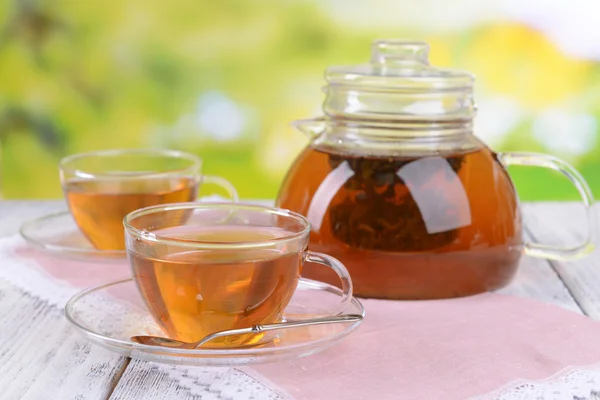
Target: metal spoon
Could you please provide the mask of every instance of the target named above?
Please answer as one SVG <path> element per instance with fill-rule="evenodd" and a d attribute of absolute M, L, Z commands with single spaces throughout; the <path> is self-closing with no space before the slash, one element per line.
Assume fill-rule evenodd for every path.
<path fill-rule="evenodd" d="M 301 320 L 260 325 L 256 325 L 247 328 L 233 329 L 216 332 L 208 335 L 198 341 L 192 343 L 161 337 L 140 335 L 131 337 L 132 341 L 140 344 L 166 347 L 182 349 L 194 349 L 216 338 L 234 335 L 251 334 L 282 329 L 327 324 L 344 323 L 361 321 L 364 316 L 356 314 L 343 315 L 330 317 Z"/>

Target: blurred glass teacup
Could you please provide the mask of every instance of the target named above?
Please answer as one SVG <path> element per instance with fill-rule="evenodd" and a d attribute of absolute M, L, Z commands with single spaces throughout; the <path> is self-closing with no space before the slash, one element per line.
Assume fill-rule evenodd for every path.
<path fill-rule="evenodd" d="M 197 198 L 199 187 L 202 183 L 209 182 L 222 186 L 234 201 L 239 200 L 234 186 L 222 177 L 201 175 L 202 160 L 197 156 L 179 151 L 155 149 L 118 149 L 76 154 L 64 158 L 59 165 L 61 184 L 71 213 L 79 228 L 96 249 L 103 250 L 125 250 L 124 234 L 122 221 L 127 214 L 135 210 L 149 206 L 186 201 L 193 201 Z"/>

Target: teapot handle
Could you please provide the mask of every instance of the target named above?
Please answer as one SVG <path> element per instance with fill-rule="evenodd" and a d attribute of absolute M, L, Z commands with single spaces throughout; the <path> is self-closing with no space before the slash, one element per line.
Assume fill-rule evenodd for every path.
<path fill-rule="evenodd" d="M 572 166 L 566 162 L 555 157 L 548 155 L 534 153 L 518 152 L 497 153 L 498 160 L 505 166 L 514 165 L 531 166 L 535 166 L 552 169 L 561 173 L 568 178 L 571 183 L 575 186 L 583 201 L 588 219 L 588 232 L 586 240 L 582 244 L 571 247 L 559 247 L 530 242 L 525 244 L 524 249 L 524 253 L 531 256 L 555 260 L 561 260 L 565 261 L 577 259 L 587 255 L 593 251 L 596 235 L 597 223 L 596 212 L 593 206 L 594 202 L 593 195 L 587 183 L 579 172 Z"/>

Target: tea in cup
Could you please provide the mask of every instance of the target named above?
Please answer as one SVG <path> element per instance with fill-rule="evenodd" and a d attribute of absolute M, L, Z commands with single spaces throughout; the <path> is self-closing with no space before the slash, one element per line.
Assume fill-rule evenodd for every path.
<path fill-rule="evenodd" d="M 319 263 L 333 270 L 341 280 L 343 293 L 340 304 L 328 311 L 331 316 L 344 309 L 352 297 L 352 283 L 347 269 L 334 257 L 306 250 L 311 226 L 305 217 L 287 210 L 250 205 L 227 203 L 182 203 L 150 207 L 132 212 L 125 218 L 126 246 L 133 277 L 149 311 L 163 331 L 172 339 L 192 342 L 216 331 L 249 327 L 258 324 L 274 323 L 281 320 L 285 309 L 294 294 L 305 262 Z M 212 342 L 220 346 L 236 346 L 252 344 L 261 340 L 260 335 L 244 335 L 224 338 Z"/>
<path fill-rule="evenodd" d="M 127 214 L 137 209 L 160 204 L 194 201 L 197 197 L 199 185 L 204 182 L 211 182 L 224 187 L 235 202 L 238 198 L 235 188 L 224 178 L 201 175 L 201 158 L 180 151 L 151 149 L 124 149 L 82 153 L 66 157 L 59 164 L 61 182 L 70 211 L 79 228 L 96 249 L 103 250 L 125 250 L 122 220 Z"/>

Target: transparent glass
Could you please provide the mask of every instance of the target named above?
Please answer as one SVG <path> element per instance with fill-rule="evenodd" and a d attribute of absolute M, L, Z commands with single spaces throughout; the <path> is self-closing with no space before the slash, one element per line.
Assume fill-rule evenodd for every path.
<path fill-rule="evenodd" d="M 463 296 L 500 288 L 512 280 L 522 254 L 553 259 L 575 259 L 593 251 L 596 227 L 591 191 L 582 176 L 569 164 L 550 156 L 526 153 L 496 153 L 473 135 L 472 124 L 475 109 L 472 97 L 472 78 L 471 74 L 433 68 L 428 64 L 426 44 L 397 41 L 379 41 L 374 44 L 371 64 L 354 67 L 335 67 L 328 69 L 324 117 L 297 121 L 293 124 L 310 138 L 310 144 L 293 163 L 281 186 L 276 205 L 306 215 L 312 226 L 309 248 L 330 254 L 344 262 L 353 277 L 355 295 L 366 297 L 400 299 L 425 299 Z M 570 248 L 561 248 L 523 241 L 522 219 L 516 190 L 506 170 L 507 165 L 527 165 L 554 169 L 562 173 L 574 184 L 581 196 L 589 218 L 589 234 L 581 244 Z M 332 277 L 309 266 L 304 273 L 308 277 L 334 283 Z"/>
<path fill-rule="evenodd" d="M 154 205 L 186 201 L 193 201 L 197 198 L 199 186 L 205 183 L 213 183 L 221 186 L 234 201 L 238 201 L 238 195 L 232 184 L 220 177 L 201 175 L 201 159 L 194 155 L 178 151 L 154 149 L 122 149 L 77 154 L 64 158 L 59 165 L 60 176 L 63 189 L 71 214 L 81 231 L 96 249 L 108 251 L 125 250 L 122 220 L 130 212 L 140 208 Z"/>
<path fill-rule="evenodd" d="M 192 342 L 216 331 L 241 328 L 279 321 L 295 292 L 304 266 L 311 263 L 327 267 L 337 275 L 342 287 L 341 301 L 323 312 L 327 315 L 336 315 L 347 307 L 352 297 L 352 283 L 348 272 L 342 263 L 328 255 L 307 251 L 310 224 L 305 217 L 289 211 L 259 206 L 225 203 L 180 203 L 146 208 L 129 213 L 124 221 L 126 233 L 126 246 L 133 277 L 149 311 L 166 334 L 173 339 Z M 223 339 L 222 345 L 235 346 L 253 344 L 261 339 L 260 334 Z"/>
<path fill-rule="evenodd" d="M 125 257 L 126 255 L 125 250 L 100 250 L 95 248 L 83 234 L 71 215 L 70 211 L 65 210 L 48 214 L 41 217 L 29 220 L 23 223 L 19 230 L 20 235 L 32 246 L 46 253 L 51 256 L 57 256 L 61 258 L 66 258 L 83 261 L 87 263 L 126 263 Z"/>
<path fill-rule="evenodd" d="M 186 349 L 138 344 L 131 341 L 131 337 L 137 335 L 165 335 L 150 314 L 132 279 L 127 279 L 87 289 L 75 295 L 65 306 L 65 314 L 67 319 L 87 340 L 124 356 L 141 360 L 192 366 L 235 366 L 289 360 L 311 355 L 331 347 L 340 341 L 359 327 L 363 320 L 342 324 L 330 324 L 291 329 L 281 332 L 277 340 L 257 346 L 229 348 L 208 348 Z M 338 304 L 343 295 L 342 290 L 330 285 L 301 278 L 293 297 L 284 312 L 284 319 L 291 320 L 290 316 L 302 314 L 307 318 L 320 316 L 324 305 Z M 352 298 L 342 313 L 364 315 L 365 311 L 362 305 L 356 298 Z"/>

